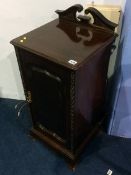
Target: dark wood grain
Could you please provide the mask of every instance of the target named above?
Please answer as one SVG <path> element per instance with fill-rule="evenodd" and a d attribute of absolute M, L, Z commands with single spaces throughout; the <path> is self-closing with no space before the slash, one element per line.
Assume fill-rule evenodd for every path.
<path fill-rule="evenodd" d="M 75 23 L 79 22 L 76 15 L 77 15 L 77 12 L 81 12 L 83 10 L 83 6 L 79 4 L 75 4 L 77 5 L 74 5 L 65 10 L 57 10 L 55 11 L 59 16 L 60 21 L 62 19 L 73 22 L 77 22 Z"/>
<path fill-rule="evenodd" d="M 88 60 L 93 57 L 93 53 L 94 55 L 100 48 L 105 47 L 111 42 L 114 40 L 114 35 L 109 31 L 105 29 L 101 29 L 97 27 L 89 26 L 87 27 L 82 25 L 78 25 L 75 23 L 69 22 L 64 20 L 60 22 L 58 19 L 55 20 L 28 33 L 17 38 L 10 42 L 14 45 L 23 48 L 23 49 L 31 52 L 38 55 L 43 59 L 47 59 L 52 61 L 56 63 L 67 67 L 71 69 L 77 69 L 83 64 L 84 60 Z M 77 65 L 73 66 L 67 62 L 71 59 L 77 61 Z M 27 39 L 22 43 L 20 41 L 25 35 Z"/>
<path fill-rule="evenodd" d="M 81 6 L 74 6 L 62 12 L 57 11 L 61 19 L 57 19 L 49 23 L 23 35 L 11 41 L 15 48 L 26 97 L 29 104 L 33 125 L 31 132 L 34 136 L 45 142 L 70 160 L 74 164 L 78 159 L 80 154 L 88 142 L 92 139 L 93 135 L 97 134 L 101 124 L 105 118 L 104 111 L 107 81 L 107 73 L 109 60 L 112 47 L 112 44 L 115 40 L 116 35 L 114 34 L 113 30 L 109 30 L 107 27 L 100 23 L 90 24 L 90 18 L 81 16 L 79 18 L 81 22 L 75 21 L 77 11 L 81 11 Z M 102 18 L 99 14 L 97 18 Z M 71 60 L 76 63 L 72 64 Z"/>
<path fill-rule="evenodd" d="M 89 13 L 93 16 L 94 20 L 94 24 L 98 26 L 99 26 L 112 30 L 113 32 L 118 25 L 115 23 L 114 23 L 106 18 L 104 15 L 95 8 L 94 7 L 90 7 L 85 10 L 85 14 L 88 15 Z"/>

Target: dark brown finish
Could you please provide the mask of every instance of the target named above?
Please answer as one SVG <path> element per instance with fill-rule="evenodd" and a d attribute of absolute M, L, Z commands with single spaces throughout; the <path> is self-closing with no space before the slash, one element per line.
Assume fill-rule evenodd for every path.
<path fill-rule="evenodd" d="M 75 162 L 79 156 L 79 155 L 87 143 L 98 130 L 104 118 L 104 107 L 106 87 L 107 73 L 108 66 L 112 43 L 114 42 L 116 36 L 113 31 L 106 28 L 90 24 L 89 19 L 87 21 L 87 17 L 79 17 L 82 22 L 76 22 L 72 17 L 74 17 L 76 12 L 82 10 L 81 6 L 76 5 L 63 12 L 58 12 L 60 16 L 61 20 L 57 19 L 28 33 L 13 40 L 11 42 L 15 47 L 17 57 L 23 83 L 25 92 L 26 98 L 29 103 L 32 118 L 33 126 L 31 133 L 36 136 L 41 140 L 42 140 L 73 162 Z"/>
<path fill-rule="evenodd" d="M 88 15 L 89 13 L 93 16 L 94 20 L 94 24 L 99 26 L 99 25 L 112 30 L 114 31 L 115 29 L 118 25 L 110 21 L 101 14 L 97 9 L 93 7 L 90 7 L 85 10 L 85 14 Z"/>
<path fill-rule="evenodd" d="M 67 20 L 73 22 L 78 22 L 78 20 L 76 16 L 77 11 L 78 12 L 80 12 L 84 9 L 83 8 L 80 4 L 75 4 L 77 5 L 71 6 L 71 7 L 67 9 L 62 11 L 63 10 L 57 10 L 55 11 L 59 16 L 60 21 L 62 19 Z"/>

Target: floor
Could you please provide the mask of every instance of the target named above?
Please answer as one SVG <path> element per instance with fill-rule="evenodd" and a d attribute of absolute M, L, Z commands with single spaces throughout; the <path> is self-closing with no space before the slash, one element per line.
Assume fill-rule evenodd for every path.
<path fill-rule="evenodd" d="M 108 136 L 105 134 L 98 136 L 92 141 L 92 143 L 87 146 L 85 152 L 82 154 L 80 163 L 76 168 L 76 172 L 73 172 L 69 169 L 67 164 L 64 159 L 57 154 L 52 150 L 42 143 L 38 141 L 34 141 L 29 135 L 29 130 L 32 125 L 30 118 L 30 116 L 27 105 L 26 107 L 25 105 L 21 111 L 19 118 L 18 115 L 19 101 L 15 100 L 4 99 L 0 99 L 0 175 L 33 175 L 31 174 L 38 175 L 73 175 L 71 174 L 80 175 L 106 175 L 109 169 L 113 172 L 114 175 L 131 175 L 131 139 L 117 138 L 118 137 Z M 14 108 L 18 105 L 17 109 Z"/>

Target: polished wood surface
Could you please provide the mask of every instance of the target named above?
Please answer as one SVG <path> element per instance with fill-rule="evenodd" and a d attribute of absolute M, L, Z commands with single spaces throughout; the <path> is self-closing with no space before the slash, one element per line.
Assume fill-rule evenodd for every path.
<path fill-rule="evenodd" d="M 16 39 L 12 40 L 11 43 L 16 46 L 20 47 L 26 50 L 36 54 L 42 56 L 43 59 L 47 59 L 67 67 L 71 69 L 77 69 L 86 61 L 93 58 L 93 53 L 98 52 L 101 48 L 105 47 L 114 40 L 114 33 L 113 33 L 109 30 L 105 30 L 105 28 L 100 28 L 99 26 L 91 25 L 87 23 L 87 25 L 81 25 L 69 21 L 57 19 L 53 21 L 30 32 L 21 36 Z M 73 66 L 67 62 L 72 59 L 77 61 L 77 65 Z M 22 39 L 26 36 L 26 40 Z M 23 40 L 22 44 L 21 40 Z"/>
<path fill-rule="evenodd" d="M 23 35 L 11 41 L 15 48 L 16 53 L 19 66 L 24 87 L 26 98 L 29 104 L 32 118 L 33 126 L 31 133 L 32 135 L 37 137 L 49 145 L 69 159 L 73 163 L 77 160 L 80 154 L 93 135 L 97 133 L 99 128 L 105 117 L 104 112 L 105 99 L 107 83 L 107 74 L 108 66 L 112 45 L 116 36 L 113 30 L 107 25 L 111 26 L 113 24 L 106 21 L 106 27 L 103 26 L 103 22 L 98 25 L 90 23 L 90 17 L 79 16 L 79 21 L 75 13 L 81 11 L 81 5 L 76 5 L 64 11 L 57 11 L 59 18 L 26 34 Z"/>
<path fill-rule="evenodd" d="M 104 16 L 104 15 L 99 12 L 96 8 L 90 7 L 86 9 L 85 12 L 86 15 L 91 14 L 92 15 L 94 19 L 94 23 L 92 23 L 98 26 L 99 26 L 99 25 L 104 27 L 105 28 L 109 29 L 113 31 L 115 31 L 115 28 L 119 25 L 112 22 L 105 17 Z"/>

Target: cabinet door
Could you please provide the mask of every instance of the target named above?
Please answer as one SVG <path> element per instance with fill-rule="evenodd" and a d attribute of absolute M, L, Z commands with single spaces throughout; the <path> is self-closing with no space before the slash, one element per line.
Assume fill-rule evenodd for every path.
<path fill-rule="evenodd" d="M 50 70 L 46 69 L 40 68 L 37 66 L 32 66 L 30 71 L 32 71 L 31 87 L 32 101 L 32 108 L 33 114 L 35 118 L 36 123 L 41 129 L 45 129 L 46 131 L 51 133 L 51 131 L 53 135 L 58 137 L 59 136 L 65 139 L 66 124 L 65 107 L 65 94 L 64 92 L 65 90 L 62 83 L 63 83 L 61 77 L 58 76 L 51 72 Z"/>
<path fill-rule="evenodd" d="M 31 97 L 32 101 L 30 105 L 30 106 L 33 122 L 34 127 L 41 130 L 46 133 L 60 141 L 64 143 L 67 141 L 69 129 L 68 128 L 68 113 L 69 85 L 69 74 L 67 70 L 61 67 L 54 63 L 48 62 L 46 59 L 25 51 L 26 50 L 19 50 L 19 63 L 21 68 L 21 72 L 23 75 L 24 82 L 26 89 L 26 91 L 30 91 L 31 93 Z"/>

